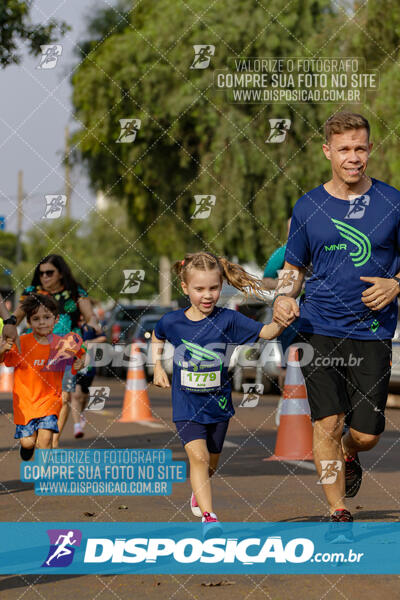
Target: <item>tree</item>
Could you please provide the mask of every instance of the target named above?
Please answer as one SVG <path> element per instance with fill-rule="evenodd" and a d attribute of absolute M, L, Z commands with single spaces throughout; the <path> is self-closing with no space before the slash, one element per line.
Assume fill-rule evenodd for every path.
<path fill-rule="evenodd" d="M 398 107 L 398 100 L 400 93 L 400 76 L 398 66 L 398 62 L 400 54 L 400 6 L 397 0 L 369 0 L 369 3 L 361 4 L 358 8 L 356 34 L 348 38 L 347 43 L 349 55 L 363 57 L 368 71 L 374 70 L 379 78 L 379 86 L 377 91 L 368 92 L 367 100 L 362 107 L 363 112 L 370 122 L 371 128 L 371 139 L 374 143 L 369 166 L 369 172 L 378 178 L 400 189 L 400 158 L 398 150 L 400 135 L 400 121 Z M 361 112 L 360 106 L 357 111 Z"/>
<path fill-rule="evenodd" d="M 54 43 L 58 37 L 63 35 L 69 28 L 65 22 L 58 22 L 52 19 L 45 25 L 29 23 L 29 18 L 32 5 L 32 1 L 10 0 L 2 0 L 0 7 L 0 63 L 3 68 L 13 64 L 19 63 L 21 59 L 21 54 L 18 50 L 18 45 L 20 41 L 27 42 L 30 54 L 37 55 L 40 53 L 40 46 L 47 44 Z"/>
<path fill-rule="evenodd" d="M 225 96 L 213 88 L 213 70 L 225 68 L 231 56 L 272 57 L 310 55 L 319 47 L 318 43 L 334 17 L 328 0 L 294 0 L 282 8 L 282 1 L 272 0 L 267 4 L 252 0 L 235 4 L 234 11 L 227 0 L 214 3 L 204 11 L 203 0 L 193 0 L 189 8 L 177 7 L 173 0 L 143 0 L 121 16 L 116 32 L 107 27 L 108 11 L 89 23 L 90 39 L 83 44 L 87 55 L 73 74 L 73 102 L 81 128 L 75 138 L 93 187 L 117 198 L 127 206 L 132 221 L 146 237 L 146 245 L 154 254 L 166 254 L 171 258 L 181 258 L 185 251 L 203 248 L 244 260 L 257 259 L 261 265 L 268 256 L 286 238 L 286 220 L 289 209 L 306 190 L 318 184 L 329 167 L 320 158 L 321 127 L 327 109 L 316 105 L 249 105 L 229 104 Z M 291 118 L 292 127 L 285 144 L 264 144 L 269 131 L 268 118 Z M 193 44 L 210 43 L 216 47 L 211 69 L 191 70 Z M 192 220 L 196 194 L 212 194 L 217 196 L 211 219 Z M 134 117 L 142 121 L 133 144 L 116 143 L 120 131 L 119 120 Z M 103 37 L 101 43 L 95 33 L 96 28 Z"/>

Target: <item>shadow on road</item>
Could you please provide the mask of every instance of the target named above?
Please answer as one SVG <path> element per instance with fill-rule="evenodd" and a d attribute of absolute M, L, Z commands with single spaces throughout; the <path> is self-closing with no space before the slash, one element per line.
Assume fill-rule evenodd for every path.
<path fill-rule="evenodd" d="M 66 580 L 70 580 L 72 578 L 83 577 L 87 577 L 84 574 L 80 575 L 78 574 L 74 575 L 70 574 L 65 576 L 59 575 L 46 576 L 34 575 L 14 575 L 0 580 L 0 591 L 5 591 L 18 588 L 24 588 L 28 589 L 31 585 L 32 586 Z"/>
<path fill-rule="evenodd" d="M 11 493 L 15 493 L 33 490 L 35 485 L 31 483 L 22 482 L 16 479 L 17 480 L 1 481 L 0 484 L 0 496 L 5 495 Z"/>

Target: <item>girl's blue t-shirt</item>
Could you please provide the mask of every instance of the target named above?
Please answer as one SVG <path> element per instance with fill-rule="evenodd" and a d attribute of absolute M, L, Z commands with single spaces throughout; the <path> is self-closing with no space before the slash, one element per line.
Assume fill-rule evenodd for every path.
<path fill-rule="evenodd" d="M 172 388 L 173 421 L 193 421 L 205 424 L 226 421 L 234 414 L 228 368 L 231 355 L 236 346 L 257 341 L 263 324 L 247 317 L 236 311 L 216 306 L 210 316 L 198 321 L 192 321 L 185 314 L 187 308 L 166 313 L 157 324 L 154 331 L 156 337 L 161 340 L 168 340 L 174 348 Z"/>

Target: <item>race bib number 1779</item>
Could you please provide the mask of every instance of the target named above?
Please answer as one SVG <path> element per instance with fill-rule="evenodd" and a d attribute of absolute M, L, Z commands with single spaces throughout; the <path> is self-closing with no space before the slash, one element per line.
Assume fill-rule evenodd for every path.
<path fill-rule="evenodd" d="M 213 371 L 195 372 L 182 369 L 181 372 L 181 385 L 186 388 L 189 388 L 194 391 L 201 391 L 212 388 L 212 389 L 220 387 L 221 383 L 221 371 Z"/>

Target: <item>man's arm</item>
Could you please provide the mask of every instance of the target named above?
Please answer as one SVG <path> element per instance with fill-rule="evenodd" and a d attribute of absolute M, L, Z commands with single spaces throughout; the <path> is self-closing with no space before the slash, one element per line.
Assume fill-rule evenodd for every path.
<path fill-rule="evenodd" d="M 93 310 L 93 308 L 89 298 L 81 296 L 78 300 L 78 305 L 81 313 L 84 319 L 86 324 L 93 328 L 97 333 L 101 334 L 101 327 Z"/>
<path fill-rule="evenodd" d="M 263 277 L 263 281 L 262 279 L 264 289 L 269 291 L 272 290 L 276 289 L 278 281 L 278 278 L 267 277 Z"/>
<path fill-rule="evenodd" d="M 2 297 L 0 293 L 0 317 L 4 320 L 8 318 L 10 316 L 8 311 L 5 305 L 3 297 Z"/>
<path fill-rule="evenodd" d="M 286 327 L 292 323 L 300 314 L 299 308 L 295 299 L 300 294 L 305 276 L 305 268 L 293 265 L 285 261 L 284 266 L 280 273 L 278 280 L 273 310 L 273 320 L 281 326 Z"/>

